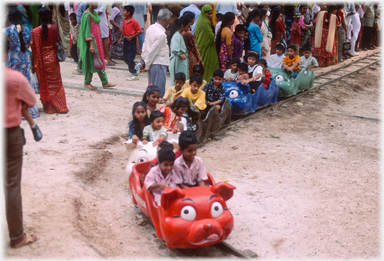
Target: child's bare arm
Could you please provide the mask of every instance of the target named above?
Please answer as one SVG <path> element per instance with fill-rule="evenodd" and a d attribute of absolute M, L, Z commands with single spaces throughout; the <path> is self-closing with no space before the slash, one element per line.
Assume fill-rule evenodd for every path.
<path fill-rule="evenodd" d="M 160 183 L 156 183 L 152 185 L 148 188 L 147 189 L 148 191 L 152 191 L 158 188 L 160 188 L 162 190 L 166 189 L 168 186 L 168 184 L 163 182 L 158 182 Z"/>
<path fill-rule="evenodd" d="M 181 189 L 188 188 L 190 188 L 186 185 L 182 184 L 178 184 L 178 185 Z"/>
<path fill-rule="evenodd" d="M 199 187 L 200 186 L 205 186 L 205 182 L 203 181 L 201 181 L 197 183 Z"/>

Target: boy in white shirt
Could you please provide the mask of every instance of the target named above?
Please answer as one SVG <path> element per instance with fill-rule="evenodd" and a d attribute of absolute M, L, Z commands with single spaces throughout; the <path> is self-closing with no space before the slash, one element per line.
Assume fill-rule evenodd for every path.
<path fill-rule="evenodd" d="M 304 47 L 303 53 L 304 55 L 300 57 L 300 68 L 303 70 L 307 69 L 310 70 L 313 68 L 317 68 L 319 65 L 317 60 L 311 55 L 311 51 L 310 47 Z"/>
<path fill-rule="evenodd" d="M 282 68 L 282 64 L 283 60 L 285 57 L 284 53 L 286 48 L 285 44 L 282 42 L 278 42 L 276 45 L 276 54 L 271 55 L 267 62 L 269 68 Z"/>
<path fill-rule="evenodd" d="M 230 67 L 232 67 L 226 71 L 225 71 L 223 79 L 225 81 L 235 81 L 237 80 L 237 76 L 239 76 L 238 68 L 237 68 L 240 63 L 240 59 L 236 57 L 232 59 Z"/>

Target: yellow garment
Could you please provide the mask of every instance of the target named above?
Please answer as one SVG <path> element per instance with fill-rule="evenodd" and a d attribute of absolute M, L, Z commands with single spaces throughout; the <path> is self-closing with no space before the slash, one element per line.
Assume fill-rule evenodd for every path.
<path fill-rule="evenodd" d="M 168 88 L 163 97 L 164 100 L 167 101 L 168 101 L 173 103 L 177 98 L 177 97 L 181 96 L 181 94 L 186 87 L 183 85 L 179 91 L 176 91 L 175 85 L 169 88 Z"/>
<path fill-rule="evenodd" d="M 283 60 L 283 65 L 286 65 L 290 67 L 296 62 L 298 63 L 296 67 L 292 69 L 294 70 L 292 71 L 299 72 L 301 70 L 300 65 L 300 59 L 299 55 L 294 55 L 293 59 L 290 59 L 289 56 L 286 56 Z"/>
<path fill-rule="evenodd" d="M 228 27 L 226 27 L 222 29 L 221 34 L 221 39 L 225 39 L 227 47 L 228 46 L 230 46 L 232 41 L 232 35 L 233 35 L 231 31 Z"/>
<path fill-rule="evenodd" d="M 204 110 L 207 106 L 205 102 L 205 92 L 199 89 L 197 93 L 192 95 L 191 88 L 187 88 L 182 92 L 181 96 L 188 99 L 191 105 L 196 105 L 199 110 Z"/>
<path fill-rule="evenodd" d="M 189 78 L 182 87 L 183 90 L 187 88 L 190 88 L 191 87 L 189 83 L 190 82 Z M 206 80 L 203 79 L 203 82 L 199 89 L 200 90 L 204 91 L 203 90 L 204 88 L 207 83 Z"/>
<path fill-rule="evenodd" d="M 216 8 L 217 4 L 215 1 L 212 5 L 213 12 L 212 19 L 212 23 L 214 27 L 215 27 L 217 23 L 216 20 Z"/>

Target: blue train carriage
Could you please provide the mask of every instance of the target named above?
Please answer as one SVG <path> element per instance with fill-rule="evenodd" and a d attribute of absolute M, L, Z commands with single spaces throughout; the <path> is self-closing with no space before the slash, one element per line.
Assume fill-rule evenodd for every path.
<path fill-rule="evenodd" d="M 252 113 L 256 110 L 277 102 L 278 92 L 278 88 L 273 78 L 269 85 L 268 89 L 265 89 L 263 84 L 260 84 L 255 93 L 251 93 L 249 84 L 242 85 L 240 82 L 222 81 L 223 85 L 225 89 L 225 95 L 232 108 L 232 115 L 244 115 Z"/>
<path fill-rule="evenodd" d="M 278 97 L 289 97 L 297 94 L 305 90 L 313 87 L 314 79 L 314 74 L 313 70 L 301 70 L 298 74 L 296 78 L 293 78 L 293 71 L 288 72 L 281 68 L 268 68 L 272 75 L 272 77 L 275 81 L 278 88 Z"/>

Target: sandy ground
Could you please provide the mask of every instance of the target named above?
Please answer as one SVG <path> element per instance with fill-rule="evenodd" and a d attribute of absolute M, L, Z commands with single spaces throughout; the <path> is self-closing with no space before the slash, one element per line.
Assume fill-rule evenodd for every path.
<path fill-rule="evenodd" d="M 379 118 L 381 106 L 379 101 L 380 87 L 379 76 L 381 68 L 377 66 L 373 69 L 366 69 L 362 76 L 347 79 L 322 89 L 254 119 L 243 123 L 199 149 L 198 153 L 203 159 L 207 169 L 216 180 L 223 176 L 236 187 L 235 194 L 227 203 L 235 219 L 235 226 L 227 241 L 240 250 L 251 250 L 263 258 L 380 258 L 379 159 L 380 130 L 378 121 L 340 115 L 345 114 Z M 83 89 L 66 88 L 66 96 L 70 113 L 66 115 L 50 115 L 43 113 L 36 121 L 45 136 L 40 142 L 35 142 L 25 121 L 21 124 L 26 130 L 27 143 L 24 148 L 22 190 L 25 231 L 37 234 L 40 238 L 38 242 L 16 250 L 10 248 L 6 223 L 3 216 L 3 232 L 5 256 L 15 258 L 167 258 L 176 255 L 165 246 L 162 240 L 155 237 L 155 230 L 142 217 L 139 210 L 133 204 L 124 169 L 128 159 L 121 144 L 126 138 L 132 105 L 140 97 L 88 91 Z M 108 69 L 108 75 L 116 84 L 118 77 L 124 80 L 119 88 L 140 93 L 145 89 L 146 76 L 134 83 L 125 82 L 126 72 Z M 82 77 L 69 75 L 73 68 L 74 63 L 61 63 L 63 82 L 81 83 Z M 43 109 L 39 101 L 38 108 Z"/>

